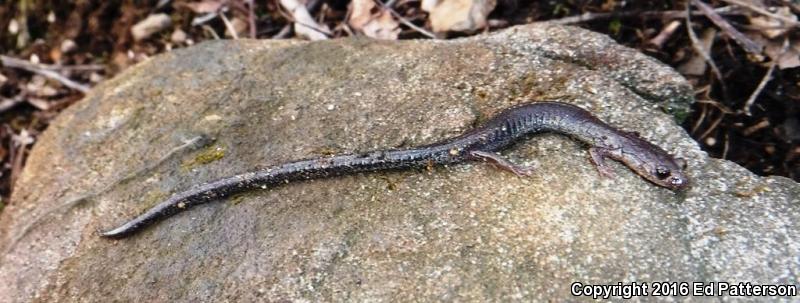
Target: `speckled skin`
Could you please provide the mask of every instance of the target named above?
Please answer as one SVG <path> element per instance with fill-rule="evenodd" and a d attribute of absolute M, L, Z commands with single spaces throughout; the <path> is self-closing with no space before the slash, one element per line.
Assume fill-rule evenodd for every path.
<path fill-rule="evenodd" d="M 610 168 L 605 165 L 604 158 L 619 160 L 646 179 L 658 185 L 671 189 L 681 189 L 688 186 L 688 180 L 683 173 L 682 160 L 675 159 L 662 149 L 642 139 L 636 134 L 618 130 L 606 124 L 587 111 L 575 106 L 558 102 L 534 102 L 524 104 L 505 110 L 482 126 L 456 137 L 432 144 L 413 148 L 376 151 L 364 153 L 340 155 L 301 160 L 273 166 L 265 169 L 224 178 L 178 193 L 134 219 L 115 229 L 102 233 L 103 237 L 120 238 L 130 235 L 155 222 L 196 205 L 229 196 L 235 193 L 258 188 L 266 188 L 294 181 L 329 177 L 364 172 L 422 167 L 434 164 L 448 164 L 474 160 L 491 160 L 517 173 L 525 170 L 505 161 L 493 152 L 503 149 L 527 134 L 550 131 L 571 136 L 592 146 L 590 152 L 592 160 L 603 175 L 611 176 Z"/>

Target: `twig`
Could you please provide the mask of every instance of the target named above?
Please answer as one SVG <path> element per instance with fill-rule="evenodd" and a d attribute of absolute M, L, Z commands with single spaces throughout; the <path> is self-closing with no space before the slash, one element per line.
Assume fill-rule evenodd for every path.
<path fill-rule="evenodd" d="M 43 76 L 59 82 L 65 86 L 81 92 L 85 94 L 90 90 L 90 86 L 76 82 L 68 78 L 53 70 L 40 68 L 39 65 L 31 63 L 27 61 L 3 55 L 0 55 L 0 62 L 6 67 L 23 69 Z"/>
<path fill-rule="evenodd" d="M 290 22 L 289 27 L 291 29 L 296 33 L 296 23 L 299 23 L 319 33 L 330 36 L 333 35 L 327 28 L 322 29 L 318 29 L 314 28 L 309 24 L 307 24 L 295 19 L 293 15 L 284 11 L 279 9 L 278 12 L 280 14 Z M 289 34 L 293 31 L 290 31 L 286 34 Z M 308 9 L 306 6 L 306 10 Z"/>
<path fill-rule="evenodd" d="M 54 70 L 67 71 L 101 71 L 106 69 L 103 65 L 93 64 L 68 65 L 55 65 L 37 64 L 44 69 Z"/>
<path fill-rule="evenodd" d="M 698 0 L 692 0 L 692 4 L 699 8 L 700 11 L 724 32 L 740 45 L 746 52 L 753 54 L 760 54 L 763 46 L 752 40 L 736 29 L 722 17 L 714 11 L 712 7 Z"/>
<path fill-rule="evenodd" d="M 579 15 L 566 17 L 558 19 L 554 19 L 542 21 L 555 24 L 564 25 L 579 23 L 601 19 L 615 18 L 640 17 L 651 17 L 672 19 L 677 18 L 684 18 L 686 14 L 686 10 L 670 10 L 666 11 L 635 11 L 611 13 L 594 13 L 590 12 Z M 719 14 L 737 14 L 731 5 L 714 9 L 715 12 Z M 700 15 L 700 12 L 693 12 L 694 15 Z"/>
<path fill-rule="evenodd" d="M 757 87 L 750 96 L 746 102 L 742 110 L 743 113 L 748 116 L 751 116 L 751 112 L 750 109 L 765 86 L 768 83 L 775 68 L 778 60 L 772 60 L 767 71 Z"/>
<path fill-rule="evenodd" d="M 200 26 L 202 29 L 210 34 L 214 40 L 220 40 L 220 39 L 219 35 L 215 32 L 213 28 L 212 28 L 206 24 L 204 24 Z"/>
<path fill-rule="evenodd" d="M 294 27 L 295 33 L 306 37 L 311 40 L 326 40 L 331 34 L 327 29 L 316 23 L 305 6 L 296 0 L 278 0 L 281 6 L 288 11 L 294 21 Z"/>
<path fill-rule="evenodd" d="M 721 159 L 726 159 L 729 148 L 729 134 L 730 133 L 726 132 L 724 138 L 725 138 L 723 147 L 723 151 L 721 155 Z"/>
<path fill-rule="evenodd" d="M 428 37 L 433 39 L 437 39 L 436 35 L 429 31 L 414 24 L 398 13 L 392 8 L 385 5 L 379 1 L 374 1 L 386 10 L 388 11 L 403 24 L 416 31 Z"/>
<path fill-rule="evenodd" d="M 202 25 L 217 17 L 218 12 L 211 12 L 203 15 L 194 17 L 191 22 L 192 27 L 193 26 L 197 26 Z"/>
<path fill-rule="evenodd" d="M 53 208 L 52 208 L 37 216 L 26 225 L 21 230 L 13 239 L 4 250 L 3 254 L 0 258 L 0 260 L 10 252 L 18 243 L 22 239 L 32 230 L 33 226 L 46 217 L 63 210 L 68 209 L 87 201 L 114 188 L 117 185 L 128 181 L 140 176 L 144 173 L 150 171 L 177 153 L 185 149 L 189 149 L 193 150 L 209 146 L 215 140 L 204 135 L 200 135 L 195 137 L 172 149 L 155 161 L 127 175 L 108 184 L 99 190 L 68 199 L 67 201 Z"/>
<path fill-rule="evenodd" d="M 9 109 L 10 109 L 24 101 L 24 99 L 21 94 L 11 98 L 3 98 L 0 102 L 0 113 L 4 112 Z"/>
<path fill-rule="evenodd" d="M 719 117 L 715 120 L 714 121 L 706 131 L 698 137 L 697 141 L 701 141 L 702 140 L 709 135 L 712 131 L 716 129 L 717 127 L 722 121 L 726 114 L 721 112 Z"/>
<path fill-rule="evenodd" d="M 291 32 L 292 28 L 291 24 L 288 24 L 284 26 L 278 33 L 271 37 L 271 39 L 283 39 L 287 37 Z"/>
<path fill-rule="evenodd" d="M 715 101 L 711 100 L 698 100 L 695 102 L 702 104 L 708 104 L 716 108 L 721 112 L 725 114 L 735 114 L 736 112 L 721 104 Z"/>
<path fill-rule="evenodd" d="M 663 46 L 664 42 L 674 33 L 681 24 L 681 22 L 677 20 L 674 20 L 668 24 L 658 35 L 650 40 L 649 43 L 659 49 Z"/>
<path fill-rule="evenodd" d="M 780 59 L 785 53 L 789 46 L 789 42 L 788 38 L 785 38 L 780 54 L 774 59 L 770 61 L 769 67 L 767 71 L 762 79 L 759 84 L 747 100 L 741 111 L 747 116 L 751 116 L 751 112 L 750 109 L 763 89 L 770 80 L 772 74 Z"/>
<path fill-rule="evenodd" d="M 768 119 L 764 118 L 764 119 L 755 124 L 744 129 L 742 132 L 745 137 L 748 137 L 754 133 L 765 128 L 769 127 L 771 124 Z"/>
<path fill-rule="evenodd" d="M 68 65 L 52 64 L 34 63 L 20 59 L 3 55 L 0 55 L 0 59 L 4 60 L 15 61 L 15 60 L 22 64 L 33 66 L 39 69 L 45 70 L 60 71 L 101 71 L 105 69 L 104 65 L 94 64 L 86 64 Z"/>
<path fill-rule="evenodd" d="M 257 35 L 257 34 L 254 9 L 255 4 L 254 0 L 246 0 L 245 2 L 247 3 L 248 9 L 248 20 L 250 31 L 250 38 L 252 39 L 256 39 Z"/>
<path fill-rule="evenodd" d="M 690 135 L 694 135 L 704 120 L 708 111 L 708 106 L 704 105 L 702 106 L 701 107 L 702 111 L 700 112 L 700 116 L 698 117 L 690 131 Z"/>
<path fill-rule="evenodd" d="M 800 25 L 799 21 L 784 16 L 772 13 L 762 8 L 756 6 L 751 3 L 744 2 L 739 0 L 722 0 L 725 2 L 743 7 L 763 15 L 780 20 L 787 23 L 787 24 L 792 26 L 796 26 Z"/>
<path fill-rule="evenodd" d="M 697 36 L 692 27 L 693 24 L 691 20 L 691 9 L 689 4 L 686 7 L 685 19 L 687 23 L 687 29 L 688 35 L 696 52 L 698 52 L 711 67 L 713 72 L 722 85 L 723 91 L 727 91 L 722 74 L 711 57 L 708 53 L 702 46 Z"/>
<path fill-rule="evenodd" d="M 231 38 L 232 36 L 233 40 L 237 40 L 239 39 L 238 34 L 236 30 L 227 17 L 224 12 L 220 12 L 219 15 L 225 26 L 227 30 L 231 33 Z"/>
<path fill-rule="evenodd" d="M 771 60 L 769 67 L 767 71 L 757 87 L 756 88 L 745 103 L 745 104 L 741 111 L 747 116 L 751 116 L 751 112 L 750 109 L 756 100 L 758 96 L 770 80 L 772 74 L 780 59 L 785 53 L 790 45 L 788 38 L 785 38 L 782 47 L 780 54 L 776 58 Z"/>

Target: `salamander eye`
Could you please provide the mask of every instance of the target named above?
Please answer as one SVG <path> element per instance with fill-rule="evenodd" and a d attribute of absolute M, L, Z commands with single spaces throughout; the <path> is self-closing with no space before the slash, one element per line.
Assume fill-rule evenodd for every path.
<path fill-rule="evenodd" d="M 664 179 L 670 176 L 671 173 L 669 169 L 663 166 L 657 166 L 655 171 L 656 175 L 659 179 Z"/>

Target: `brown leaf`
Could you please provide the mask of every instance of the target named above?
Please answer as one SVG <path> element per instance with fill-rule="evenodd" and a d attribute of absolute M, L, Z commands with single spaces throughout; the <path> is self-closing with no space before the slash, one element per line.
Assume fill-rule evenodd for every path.
<path fill-rule="evenodd" d="M 760 54 L 762 50 L 763 46 L 750 39 L 735 28 L 724 18 L 715 12 L 709 5 L 704 3 L 699 0 L 693 0 L 692 3 L 699 8 L 701 12 L 705 15 L 727 35 L 730 37 L 746 51 L 751 54 Z"/>
<path fill-rule="evenodd" d="M 678 69 L 682 74 L 687 75 L 697 76 L 704 75 L 706 71 L 707 65 L 706 61 L 701 54 L 698 54 L 696 50 L 693 55 L 689 60 L 678 67 Z M 707 52 L 712 48 L 715 36 L 716 36 L 717 32 L 714 28 L 710 27 L 704 31 L 700 40 L 700 46 Z"/>
<path fill-rule="evenodd" d="M 431 22 L 432 29 L 436 32 L 457 31 L 471 31 L 485 27 L 487 22 L 487 17 L 491 11 L 495 8 L 497 0 L 423 0 L 421 5 L 422 9 L 430 13 L 429 18 Z"/>
<path fill-rule="evenodd" d="M 204 1 L 187 3 L 182 3 L 182 5 L 188 8 L 194 12 L 200 14 L 211 13 L 218 12 L 222 6 L 228 2 L 224 0 L 202 0 Z"/>
<path fill-rule="evenodd" d="M 792 68 L 800 66 L 800 49 L 794 48 L 790 48 L 790 51 L 781 56 L 778 62 L 778 69 L 785 69 Z"/>
<path fill-rule="evenodd" d="M 760 15 L 756 15 L 749 18 L 751 25 L 756 26 L 761 34 L 768 38 L 773 39 L 784 34 L 790 30 L 791 26 L 780 20 L 769 16 Z M 793 14 L 788 7 L 780 7 L 782 8 L 775 9 L 776 15 L 782 16 L 792 20 L 797 20 L 797 16 Z"/>
<path fill-rule="evenodd" d="M 353 0 L 350 5 L 350 16 L 348 23 L 352 28 L 364 34 L 369 37 L 377 39 L 396 40 L 401 30 L 397 21 L 392 17 L 390 12 L 377 6 L 373 0 Z"/>

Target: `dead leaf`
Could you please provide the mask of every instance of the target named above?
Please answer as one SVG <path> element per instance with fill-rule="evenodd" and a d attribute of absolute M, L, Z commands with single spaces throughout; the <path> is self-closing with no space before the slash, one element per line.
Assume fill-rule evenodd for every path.
<path fill-rule="evenodd" d="M 779 59 L 778 64 L 778 69 L 785 69 L 792 68 L 800 66 L 800 47 L 799 43 L 794 43 L 794 45 L 787 50 Z"/>
<path fill-rule="evenodd" d="M 364 34 L 369 37 L 377 39 L 396 40 L 401 30 L 397 21 L 392 17 L 390 12 L 377 6 L 373 0 L 353 0 L 350 4 L 350 16 L 348 23 L 352 28 Z"/>
<path fill-rule="evenodd" d="M 769 9 L 774 15 L 755 14 L 747 16 L 752 28 L 745 33 L 752 39 L 765 46 L 761 56 L 756 58 L 758 62 L 764 60 L 764 56 L 768 57 L 780 69 L 786 69 L 800 66 L 800 40 L 789 34 L 794 25 L 788 24 L 786 20 L 798 21 L 797 16 L 793 14 L 789 7 L 772 7 Z"/>
<path fill-rule="evenodd" d="M 678 69 L 682 74 L 687 75 L 700 76 L 705 74 L 707 66 L 706 60 L 702 56 L 695 51 L 689 60 L 678 67 Z M 717 31 L 712 27 L 708 27 L 703 33 L 700 39 L 700 45 L 707 53 L 711 50 Z"/>
<path fill-rule="evenodd" d="M 782 35 L 771 39 L 767 37 L 763 30 L 752 30 L 747 32 L 748 36 L 765 46 L 763 50 L 763 55 L 758 61 L 764 60 L 763 56 L 767 56 L 770 60 L 777 62 L 777 68 L 784 69 L 796 67 L 800 66 L 800 40 L 792 39 L 791 35 Z M 787 42 L 786 39 L 791 39 Z M 790 43 L 786 45 L 783 43 Z"/>
<path fill-rule="evenodd" d="M 202 0 L 204 1 L 187 3 L 182 3 L 182 5 L 188 8 L 194 12 L 199 14 L 214 13 L 219 11 L 221 7 L 228 2 L 224 0 Z"/>
<path fill-rule="evenodd" d="M 756 15 L 749 18 L 750 23 L 754 26 L 758 28 L 759 32 L 769 39 L 773 39 L 784 34 L 790 30 L 791 26 L 780 20 L 769 16 L 760 15 Z M 792 20 L 797 21 L 797 16 L 792 13 L 789 7 L 781 7 L 774 10 L 776 15 L 782 16 Z"/>
<path fill-rule="evenodd" d="M 329 28 L 324 24 L 318 24 L 310 14 L 307 9 L 304 3 L 302 3 L 297 0 L 279 0 L 280 5 L 290 13 L 293 19 L 295 34 L 313 41 L 320 40 L 326 40 L 331 33 Z"/>
<path fill-rule="evenodd" d="M 800 66 L 800 41 L 795 41 L 790 45 L 784 46 L 784 42 L 781 40 L 770 40 L 767 44 L 764 53 L 773 60 L 777 60 L 777 68 L 782 69 L 791 68 Z"/>
<path fill-rule="evenodd" d="M 422 0 L 421 8 L 429 13 L 429 17 L 433 31 L 437 32 L 456 31 L 471 31 L 486 27 L 487 22 L 487 17 L 491 11 L 495 8 L 497 0 Z"/>

